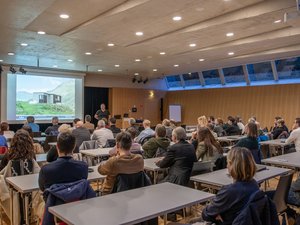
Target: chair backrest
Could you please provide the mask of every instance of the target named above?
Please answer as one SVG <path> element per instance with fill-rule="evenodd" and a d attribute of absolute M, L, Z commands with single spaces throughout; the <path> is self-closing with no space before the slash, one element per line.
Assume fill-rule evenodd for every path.
<path fill-rule="evenodd" d="M 43 147 L 45 153 L 49 151 L 50 149 L 50 145 L 47 143 L 53 142 L 57 142 L 57 136 L 53 136 L 47 135 L 45 139 L 45 141 Z"/>
<path fill-rule="evenodd" d="M 116 140 L 114 139 L 107 139 L 107 143 L 106 143 L 105 147 L 114 147 L 116 144 Z"/>
<path fill-rule="evenodd" d="M 205 173 L 211 172 L 213 168 L 212 169 L 213 165 L 213 162 L 211 161 L 207 161 L 201 162 L 203 161 L 197 161 L 199 162 L 194 162 L 191 174 L 191 176 L 193 176 Z"/>
<path fill-rule="evenodd" d="M 258 149 L 252 149 L 251 152 L 256 164 L 261 164 L 261 157 L 260 150 Z"/>
<path fill-rule="evenodd" d="M 0 146 L 0 154 L 5 154 L 7 152 L 8 148 L 5 146 Z"/>
<path fill-rule="evenodd" d="M 281 176 L 280 177 L 275 193 L 273 197 L 273 200 L 279 213 L 285 211 L 287 208 L 287 201 L 288 195 L 292 180 L 293 176 L 293 174 L 292 172 Z"/>
<path fill-rule="evenodd" d="M 92 140 L 88 141 L 83 141 L 79 148 L 79 150 L 82 150 L 95 149 L 99 147 L 97 140 Z"/>
<path fill-rule="evenodd" d="M 278 139 L 288 138 L 289 136 L 288 132 L 287 131 L 283 131 L 277 138 Z"/>
<path fill-rule="evenodd" d="M 40 131 L 38 132 L 32 132 L 32 136 L 35 137 L 41 137 L 41 132 Z"/>
<path fill-rule="evenodd" d="M 141 142 L 141 146 L 142 145 L 152 138 L 156 136 L 153 135 L 149 135 L 151 136 L 148 136 L 144 138 L 139 142 Z"/>
<path fill-rule="evenodd" d="M 147 186 L 151 185 L 151 182 L 149 178 L 145 172 L 144 171 L 140 171 L 140 172 L 132 174 L 118 174 L 116 178 L 116 179 L 112 192 L 113 193 L 129 190 L 133 189 Z"/>
<path fill-rule="evenodd" d="M 215 162 L 215 167 L 213 169 L 214 171 L 222 169 L 225 169 L 227 166 L 227 157 L 222 155 L 218 157 Z"/>
<path fill-rule="evenodd" d="M 163 148 L 159 147 L 158 146 L 156 153 L 153 157 L 154 158 L 161 157 L 165 157 L 167 153 L 167 150 Z"/>

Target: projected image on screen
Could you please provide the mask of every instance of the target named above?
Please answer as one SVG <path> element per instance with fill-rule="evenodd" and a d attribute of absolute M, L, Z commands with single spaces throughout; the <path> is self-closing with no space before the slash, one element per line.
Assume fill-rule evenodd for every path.
<path fill-rule="evenodd" d="M 34 115 L 36 120 L 46 120 L 50 119 L 54 116 L 59 116 L 60 119 L 69 119 L 74 118 L 75 114 L 75 78 L 53 77 L 42 76 L 28 75 L 16 75 L 16 120 L 23 120 L 30 115 Z"/>

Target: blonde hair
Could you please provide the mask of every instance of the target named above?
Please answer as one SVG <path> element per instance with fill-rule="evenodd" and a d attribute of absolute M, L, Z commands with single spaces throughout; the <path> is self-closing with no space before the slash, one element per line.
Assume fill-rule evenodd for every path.
<path fill-rule="evenodd" d="M 63 124 L 59 126 L 58 131 L 60 133 L 70 132 L 71 133 L 70 125 L 68 124 Z"/>
<path fill-rule="evenodd" d="M 149 120 L 145 119 L 143 122 L 143 125 L 146 126 L 150 127 L 151 122 Z"/>
<path fill-rule="evenodd" d="M 202 116 L 198 117 L 198 123 L 200 126 L 201 127 L 206 127 L 208 123 L 208 121 L 206 117 L 207 116 Z"/>
<path fill-rule="evenodd" d="M 228 152 L 227 159 L 227 164 L 231 166 L 230 173 L 231 177 L 232 176 L 235 181 L 248 181 L 252 180 L 256 172 L 256 167 L 254 159 L 251 152 L 246 148 L 238 147 L 234 147 Z"/>

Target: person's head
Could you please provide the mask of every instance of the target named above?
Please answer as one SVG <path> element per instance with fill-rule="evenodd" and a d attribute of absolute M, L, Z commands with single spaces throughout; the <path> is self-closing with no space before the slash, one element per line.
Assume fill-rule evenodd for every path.
<path fill-rule="evenodd" d="M 5 131 L 8 131 L 9 129 L 9 124 L 6 122 L 2 122 L 0 126 L 0 134 L 3 135 Z"/>
<path fill-rule="evenodd" d="M 76 123 L 81 120 L 79 118 L 75 118 L 73 121 L 73 127 L 75 127 Z"/>
<path fill-rule="evenodd" d="M 175 120 L 171 119 L 170 120 L 170 126 L 176 126 L 176 124 Z"/>
<path fill-rule="evenodd" d="M 235 117 L 236 122 L 238 123 L 238 122 L 242 123 L 244 121 L 242 119 L 239 115 Z"/>
<path fill-rule="evenodd" d="M 156 137 L 165 137 L 166 135 L 166 128 L 161 124 L 157 124 L 157 126 L 155 128 L 155 133 Z"/>
<path fill-rule="evenodd" d="M 136 121 L 134 118 L 130 118 L 129 122 L 130 126 L 131 126 L 135 125 Z"/>
<path fill-rule="evenodd" d="M 258 130 L 257 125 L 256 123 L 248 123 L 245 127 L 245 133 L 246 133 L 248 137 L 257 138 L 258 134 Z"/>
<path fill-rule="evenodd" d="M 101 110 L 103 110 L 104 111 L 106 107 L 105 104 L 102 103 L 100 106 Z"/>
<path fill-rule="evenodd" d="M 52 118 L 52 124 L 54 125 L 58 125 L 59 121 L 58 117 L 56 116 Z"/>
<path fill-rule="evenodd" d="M 9 159 L 34 159 L 34 155 L 35 155 L 33 147 L 33 141 L 29 134 L 26 130 L 22 129 L 19 129 L 15 134 L 11 141 L 11 146 L 8 151 Z"/>
<path fill-rule="evenodd" d="M 198 119 L 198 125 L 200 125 L 202 127 L 206 127 L 208 123 L 206 116 L 202 116 L 198 117 L 197 121 Z"/>
<path fill-rule="evenodd" d="M 203 142 L 205 146 L 208 151 L 209 155 L 212 156 L 213 154 L 213 147 L 214 147 L 221 153 L 223 152 L 221 147 L 220 145 L 213 136 L 210 130 L 206 127 L 198 127 L 197 137 L 198 141 L 198 143 Z"/>
<path fill-rule="evenodd" d="M 256 167 L 254 159 L 251 152 L 246 148 L 238 147 L 234 147 L 228 152 L 227 157 L 227 165 L 228 171 L 232 178 L 236 181 L 250 181 L 252 180 L 254 176 L 256 171 Z"/>
<path fill-rule="evenodd" d="M 208 122 L 207 127 L 210 131 L 213 131 L 214 127 L 214 124 L 210 123 L 209 124 Z"/>
<path fill-rule="evenodd" d="M 125 152 L 129 152 L 130 149 L 132 144 L 132 138 L 130 133 L 126 132 L 122 132 L 118 134 L 117 133 L 116 140 L 117 149 Z"/>
<path fill-rule="evenodd" d="M 67 155 L 72 154 L 73 151 L 75 147 L 76 141 L 76 140 L 75 136 L 71 133 L 67 132 L 62 132 L 64 133 L 60 133 L 57 138 L 57 146 L 58 154 L 61 155 Z"/>
<path fill-rule="evenodd" d="M 58 131 L 59 133 L 63 133 L 67 132 L 71 133 L 71 128 L 69 124 L 63 124 L 59 126 Z"/>
<path fill-rule="evenodd" d="M 22 129 L 26 130 L 32 138 L 33 134 L 32 129 L 29 125 L 26 124 L 22 126 Z"/>
<path fill-rule="evenodd" d="M 162 125 L 166 127 L 169 127 L 170 125 L 170 120 L 166 119 L 165 118 L 162 122 Z"/>
<path fill-rule="evenodd" d="M 91 115 L 85 115 L 85 122 L 91 122 Z"/>
<path fill-rule="evenodd" d="M 215 119 L 214 116 L 209 116 L 208 118 L 208 122 L 211 123 L 215 123 Z"/>
<path fill-rule="evenodd" d="M 102 118 L 102 119 L 105 123 L 105 125 L 108 125 L 108 120 L 106 118 Z"/>
<path fill-rule="evenodd" d="M 254 120 L 251 116 L 248 120 L 248 123 L 255 123 L 256 122 L 255 119 Z"/>
<path fill-rule="evenodd" d="M 97 124 L 98 129 L 100 129 L 105 127 L 105 121 L 103 120 L 99 120 Z"/>
<path fill-rule="evenodd" d="M 182 140 L 185 140 L 186 138 L 186 132 L 184 128 L 180 127 L 176 127 L 172 132 L 172 141 L 176 143 Z"/>
<path fill-rule="evenodd" d="M 223 125 L 224 123 L 224 122 L 221 118 L 217 118 L 216 120 L 216 124 L 219 125 Z"/>
<path fill-rule="evenodd" d="M 149 120 L 145 119 L 143 122 L 143 126 L 146 130 L 146 128 L 150 128 L 151 122 Z"/>
<path fill-rule="evenodd" d="M 116 124 L 116 120 L 113 116 L 111 119 L 110 117 L 110 123 L 111 125 L 115 125 Z"/>
<path fill-rule="evenodd" d="M 228 116 L 227 120 L 228 118 L 228 124 L 231 125 L 235 124 L 236 123 L 235 119 L 231 116 Z"/>
<path fill-rule="evenodd" d="M 285 121 L 283 119 L 279 119 L 278 121 L 277 119 L 277 123 L 278 127 L 283 127 L 285 125 Z"/>
<path fill-rule="evenodd" d="M 78 121 L 75 125 L 76 128 L 79 128 L 83 126 L 83 122 L 82 121 Z"/>
<path fill-rule="evenodd" d="M 34 123 L 35 120 L 33 116 L 28 116 L 27 119 L 27 123 Z"/>
<path fill-rule="evenodd" d="M 132 140 L 136 137 L 137 133 L 137 130 L 133 127 L 129 127 L 126 132 L 128 132 L 131 136 Z"/>
<path fill-rule="evenodd" d="M 277 121 L 283 118 L 279 116 L 276 116 L 274 119 L 274 124 L 277 125 Z"/>
<path fill-rule="evenodd" d="M 292 128 L 296 129 L 300 127 L 300 118 L 296 118 L 294 122 L 294 127 Z"/>

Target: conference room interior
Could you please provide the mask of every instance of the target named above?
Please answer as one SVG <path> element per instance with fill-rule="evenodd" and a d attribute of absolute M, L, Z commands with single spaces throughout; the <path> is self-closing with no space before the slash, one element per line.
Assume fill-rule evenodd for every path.
<path fill-rule="evenodd" d="M 40 154 L 35 153 L 34 161 L 39 165 L 39 171 L 46 165 L 53 164 L 46 158 L 50 148 L 59 154 L 57 146 L 59 134 L 51 135 L 45 134 L 45 130 L 52 125 L 52 118 L 58 116 L 59 125 L 69 124 L 68 133 L 77 128 L 72 119 L 79 118 L 84 124 L 86 115 L 91 115 L 91 123 L 95 125 L 95 130 L 91 130 L 89 141 L 93 141 L 94 132 L 104 127 L 97 127 L 100 118 L 95 118 L 103 103 L 110 114 L 105 127 L 110 129 L 109 118 L 115 118 L 117 127 L 127 134 L 133 118 L 138 132 L 135 137 L 148 128 L 144 124 L 149 120 L 153 134 L 142 140 L 135 139 L 140 145 L 139 155 L 143 158 L 143 172 L 151 181 L 151 185 L 109 194 L 103 193 L 107 175 L 100 173 L 102 164 L 121 155 L 112 154 L 112 150 L 121 154 L 117 133 L 106 144 L 88 148 L 75 147 L 74 161 L 82 161 L 90 167 L 86 179 L 98 197 L 55 206 L 45 210 L 57 220 L 57 224 L 106 224 L 192 224 L 207 218 L 206 211 L 223 188 L 236 183 L 228 167 L 235 148 L 243 147 L 239 141 L 250 136 L 251 124 L 256 124 L 259 164 L 251 150 L 257 171 L 253 178 L 259 185 L 259 189 L 267 194 L 276 208 L 279 224 L 300 224 L 300 204 L 292 204 L 289 199 L 293 185 L 299 181 L 300 155 L 298 148 L 300 138 L 296 121 L 300 114 L 300 2 L 295 0 L 163 0 L 104 0 L 68 1 L 46 0 L 9 1 L 5 0 L 2 4 L 0 16 L 0 84 L 1 122 L 7 122 L 14 133 L 23 128 L 28 116 L 33 116 L 40 130 L 31 134 L 32 141 L 42 146 Z M 15 176 L 6 170 L 7 166 L 0 172 L 0 224 L 43 224 L 44 202 L 38 181 L 40 172 L 32 172 L 28 175 Z M 231 117 L 240 119 L 233 122 L 236 127 L 239 121 L 244 127 L 237 133 L 215 133 L 215 140 L 221 147 L 222 167 L 216 166 L 216 161 L 206 161 L 199 157 L 194 163 L 194 170 L 199 163 L 201 171 L 190 171 L 187 183 L 181 184 L 167 180 L 173 165 L 162 168 L 159 163 L 168 156 L 168 151 L 182 141 L 194 148 L 196 158 L 200 131 L 212 126 L 212 134 L 219 118 L 227 124 Z M 156 151 L 153 157 L 146 157 L 143 147 L 151 138 L 157 138 L 157 128 L 166 120 L 173 121 L 176 127 L 183 127 L 186 140 L 177 140 L 173 133 L 168 139 L 168 149 L 161 155 Z M 13 153 L 10 148 L 14 135 L 5 140 L 6 145 L 0 148 L 0 158 Z M 282 119 L 288 130 L 274 139 L 273 131 Z M 223 211 L 212 220 L 217 225 L 222 224 Z M 207 121 L 203 125 L 198 117 L 206 117 Z M 19 204 L 14 202 L 15 196 L 19 197 Z M 293 131 L 295 138 L 289 141 Z M 274 190 L 275 197 L 269 195 Z M 239 213 L 245 208 L 240 206 Z M 161 125 L 167 129 L 170 125 Z"/>

